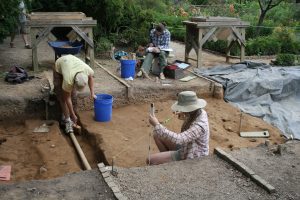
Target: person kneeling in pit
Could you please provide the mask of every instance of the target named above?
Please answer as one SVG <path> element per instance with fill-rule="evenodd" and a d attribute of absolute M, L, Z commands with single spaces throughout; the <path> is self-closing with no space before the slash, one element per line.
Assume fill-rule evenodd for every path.
<path fill-rule="evenodd" d="M 62 118 L 61 125 L 65 127 L 65 132 L 68 133 L 73 132 L 73 126 L 77 124 L 78 117 L 76 115 L 75 111 L 77 99 L 76 95 L 77 91 L 82 91 L 88 83 L 90 91 L 91 98 L 95 100 L 96 96 L 94 93 L 94 87 L 93 78 L 94 72 L 88 65 L 78 58 L 72 55 L 66 55 L 57 59 L 54 66 L 53 71 L 54 92 L 55 92 L 61 108 L 63 113 Z"/>
<path fill-rule="evenodd" d="M 181 133 L 178 134 L 169 130 L 161 124 L 159 123 L 158 119 L 150 114 L 149 120 L 150 124 L 154 127 L 154 139 L 157 146 L 160 152 L 150 155 L 150 159 L 151 160 L 147 159 L 147 164 L 154 165 L 175 161 L 198 158 L 209 154 L 209 127 L 207 113 L 203 108 L 207 105 L 206 101 L 202 99 L 198 99 L 196 93 L 192 91 L 184 91 L 178 94 L 178 101 L 172 105 L 171 109 L 177 114 L 179 119 L 184 121 L 181 129 Z"/>

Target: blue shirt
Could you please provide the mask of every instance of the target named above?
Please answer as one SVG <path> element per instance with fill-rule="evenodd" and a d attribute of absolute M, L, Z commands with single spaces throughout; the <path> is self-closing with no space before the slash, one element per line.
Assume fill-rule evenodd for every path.
<path fill-rule="evenodd" d="M 25 23 L 26 21 L 26 14 L 25 16 L 26 10 L 25 5 L 23 1 L 21 1 L 18 7 L 19 9 L 19 22 L 21 23 Z"/>
<path fill-rule="evenodd" d="M 160 49 L 168 49 L 169 47 L 170 39 L 171 35 L 169 31 L 166 28 L 161 35 L 158 35 L 154 32 L 157 30 L 153 29 L 150 32 L 150 42 L 153 43 L 154 46 L 159 48 Z"/>

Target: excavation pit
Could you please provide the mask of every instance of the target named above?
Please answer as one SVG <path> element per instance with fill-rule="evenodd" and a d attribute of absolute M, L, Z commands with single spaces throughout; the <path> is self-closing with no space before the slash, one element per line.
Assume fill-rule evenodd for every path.
<path fill-rule="evenodd" d="M 62 176 L 68 173 L 77 172 L 84 169 L 70 140 L 59 128 L 57 121 L 51 121 L 48 133 L 33 133 L 33 129 L 48 121 L 38 120 L 26 120 L 25 123 L 12 123 L 2 122 L 0 126 L 0 138 L 4 138 L 7 140 L 1 144 L 0 159 L 0 164 L 10 164 L 12 167 L 12 181 L 20 181 L 38 179 L 49 179 Z M 81 111 L 79 115 L 83 130 L 82 135 L 76 135 L 77 138 L 92 168 L 97 168 L 97 163 L 102 162 L 111 165 L 114 158 L 114 165 L 122 167 L 133 167 L 146 166 L 146 159 L 148 154 L 149 140 L 149 135 L 152 131 L 152 126 L 149 125 L 148 119 L 150 103 L 135 104 L 114 108 L 111 122 L 95 122 L 93 111 Z M 257 138 L 254 140 L 250 138 L 240 138 L 239 133 L 240 111 L 222 100 L 209 97 L 205 100 L 209 103 L 205 109 L 209 115 L 210 135 L 210 154 L 216 146 L 224 149 L 231 150 L 243 147 L 254 147 L 265 142 L 266 138 Z M 285 142 L 278 130 L 260 119 L 244 114 L 242 122 L 242 131 L 261 130 L 268 130 L 270 134 L 269 141 L 273 144 L 279 144 Z M 163 102 L 154 102 L 156 115 L 161 122 L 167 127 L 175 132 L 179 132 L 182 122 L 175 117 L 170 108 L 174 100 L 168 100 Z M 150 143 L 151 153 L 159 152 L 152 137 Z"/>
<path fill-rule="evenodd" d="M 95 92 L 113 94 L 114 102 L 111 121 L 104 123 L 94 121 L 93 104 L 88 98 L 79 99 L 79 116 L 83 131 L 82 136 L 76 136 L 92 168 L 96 168 L 99 161 L 111 166 L 113 157 L 115 166 L 128 167 L 146 166 L 145 160 L 148 154 L 149 138 L 152 128 L 148 122 L 149 107 L 151 102 L 155 103 L 156 115 L 161 122 L 171 118 L 165 125 L 172 130 L 179 132 L 182 122 L 174 117 L 170 108 L 176 98 L 177 93 L 184 90 L 192 90 L 197 92 L 198 96 L 205 99 L 208 103 L 206 110 L 209 116 L 210 134 L 210 154 L 215 146 L 219 146 L 228 150 L 242 147 L 255 146 L 266 141 L 262 138 L 258 139 L 240 138 L 239 133 L 240 111 L 221 99 L 221 92 L 214 93 L 220 89 L 216 84 L 201 78 L 197 78 L 185 83 L 171 80 L 167 83 L 159 83 L 143 79 L 135 79 L 127 82 L 131 87 L 129 89 L 97 65 L 95 69 Z M 64 135 L 58 125 L 58 121 L 54 121 L 48 133 L 33 133 L 34 128 L 42 125 L 46 116 L 44 99 L 47 95 L 43 93 L 41 85 L 51 83 L 53 59 L 53 52 L 47 44 L 42 44 L 45 50 L 40 53 L 43 72 L 37 74 L 37 78 L 19 85 L 8 85 L 3 81 L 0 86 L 1 90 L 0 101 L 1 118 L 0 127 L 0 141 L 4 141 L 0 144 L 0 165 L 12 165 L 11 182 L 39 179 L 49 179 L 84 170 L 83 166 L 68 136 Z M 243 125 L 241 131 L 257 131 L 268 130 L 270 134 L 269 140 L 273 144 L 284 143 L 284 138 L 280 136 L 280 131 L 259 119 L 243 114 Z M 117 70 L 119 63 L 109 60 L 97 60 L 100 64 L 118 77 L 119 75 Z M 12 49 L 10 54 L 21 59 L 19 63 L 30 65 L 30 52 L 21 52 L 22 56 L 18 56 Z M 49 119 L 56 119 L 59 114 L 57 110 L 58 104 L 49 105 Z M 156 146 L 151 139 L 151 153 L 157 152 Z M 10 58 L 3 60 L 3 65 L 9 66 L 11 62 Z M 213 62 L 215 66 L 219 60 L 214 57 Z M 174 49 L 185 49 L 180 47 L 174 47 Z"/>

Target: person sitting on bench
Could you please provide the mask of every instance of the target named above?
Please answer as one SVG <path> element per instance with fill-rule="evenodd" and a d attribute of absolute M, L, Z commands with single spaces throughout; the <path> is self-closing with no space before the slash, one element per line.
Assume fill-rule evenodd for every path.
<path fill-rule="evenodd" d="M 155 28 L 150 31 L 150 42 L 147 49 L 147 53 L 144 61 L 142 65 L 141 69 L 138 73 L 137 76 L 142 76 L 143 74 L 146 78 L 150 79 L 148 75 L 152 66 L 153 59 L 157 57 L 158 57 L 159 61 L 160 72 L 159 77 L 160 75 L 160 79 L 165 79 L 165 77 L 163 73 L 164 67 L 167 66 L 167 59 L 166 59 L 169 53 L 168 51 L 164 51 L 164 49 L 169 49 L 170 38 L 171 36 L 170 32 L 166 28 L 164 24 L 160 23 L 155 27 Z"/>

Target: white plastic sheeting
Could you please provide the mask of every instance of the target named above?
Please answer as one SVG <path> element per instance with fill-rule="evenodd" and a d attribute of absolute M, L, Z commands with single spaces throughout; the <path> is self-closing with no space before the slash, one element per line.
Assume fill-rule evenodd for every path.
<path fill-rule="evenodd" d="M 209 69 L 197 69 L 196 72 L 206 77 L 214 80 L 222 84 L 225 90 L 224 100 L 230 102 L 240 108 L 244 112 L 260 118 L 277 127 L 282 131 L 285 136 L 289 138 L 300 139 L 300 66 L 288 67 L 274 67 L 261 63 L 246 62 L 245 61 L 228 67 L 219 66 Z"/>

